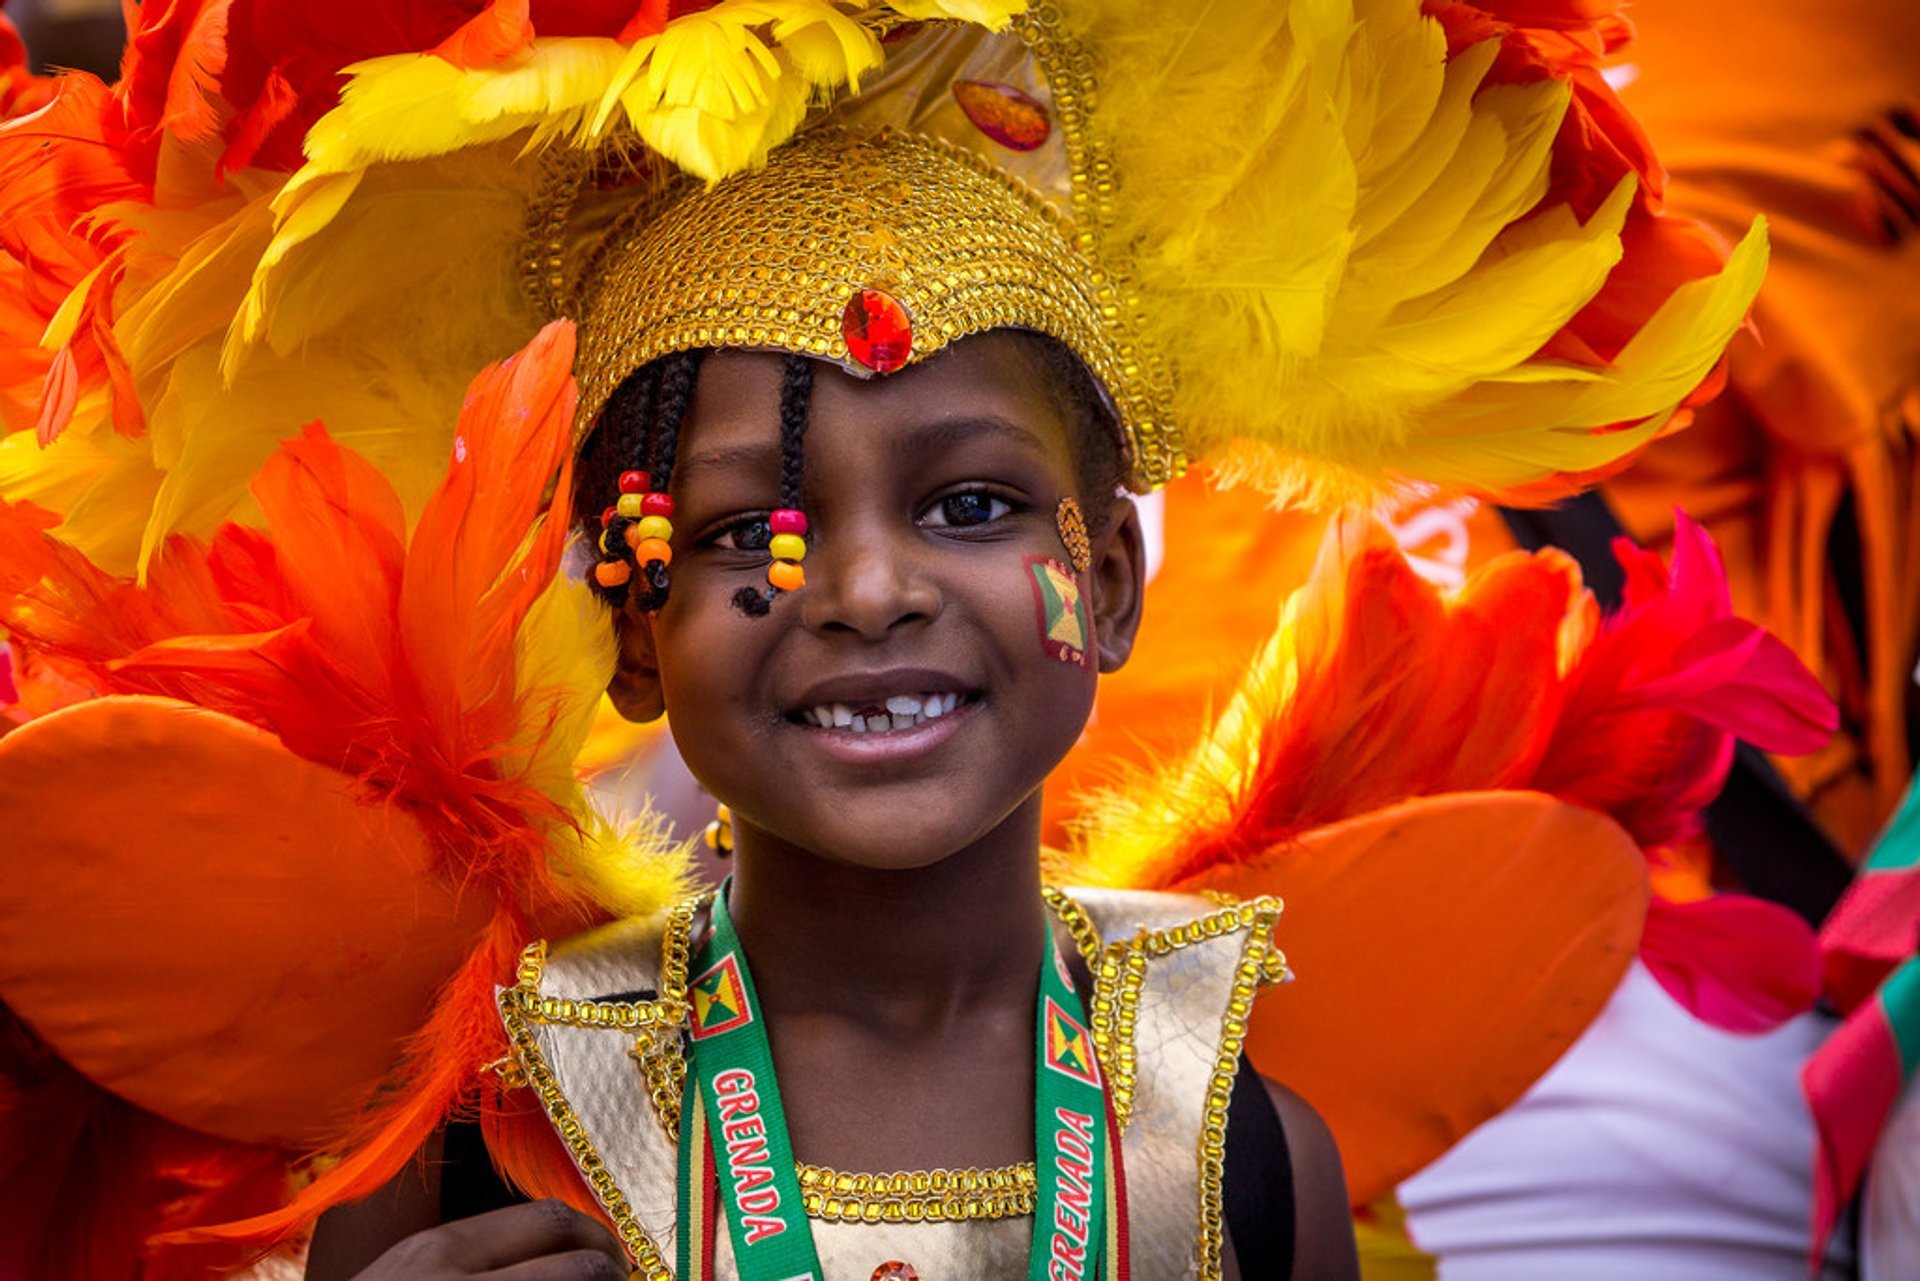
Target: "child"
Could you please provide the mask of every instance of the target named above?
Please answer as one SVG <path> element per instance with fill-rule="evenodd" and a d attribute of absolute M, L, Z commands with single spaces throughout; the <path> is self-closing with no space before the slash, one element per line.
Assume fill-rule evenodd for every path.
<path fill-rule="evenodd" d="M 976 335 L 888 378 L 865 381 L 796 356 L 724 349 L 700 361 L 671 464 L 675 549 L 665 601 L 645 612 L 631 594 L 618 615 L 623 651 L 612 693 L 626 715 L 649 719 L 665 709 L 688 766 L 732 811 L 734 871 L 726 899 L 774 1057 L 758 1079 L 760 1125 L 777 1132 L 772 1080 L 797 1159 L 843 1172 L 1029 1169 L 1036 1146 L 1036 976 L 1058 954 L 1080 981 L 1052 1035 L 1084 1037 L 1092 979 L 1070 927 L 1084 919 L 1068 900 L 1047 911 L 1040 877 L 1039 789 L 1086 721 L 1097 673 L 1125 662 L 1140 612 L 1143 560 L 1132 504 L 1114 496 L 1121 458 L 1112 421 L 1059 345 L 1023 332 Z M 1133 1034 L 1144 1077 L 1122 1144 L 1133 1267 L 1149 1276 L 1193 1253 L 1193 1213 L 1199 1114 L 1215 1059 L 1235 1051 L 1218 1009 L 1193 1000 L 1150 1002 Z M 1269 1183 L 1293 1223 L 1252 1223 L 1298 1243 L 1276 1276 L 1353 1276 L 1353 1247 L 1336 1150 L 1310 1107 L 1270 1082 L 1287 1141 L 1250 1154 L 1250 1177 Z M 896 1257 L 932 1275 L 1010 1276 L 1024 1267 L 1031 1221 L 1002 1212 L 984 1224 L 812 1224 L 825 1275 L 862 1275 Z M 551 1045 L 559 1094 L 593 1131 L 611 1170 L 640 1159 L 606 1149 L 636 1146 L 653 1164 L 621 1190 L 633 1206 L 672 1202 L 673 1145 L 639 1089 L 597 1114 L 594 1093 L 641 1083 L 617 1034 L 600 1047 Z M 1233 922 L 1225 937 L 1148 960 L 1150 993 L 1172 983 L 1215 988 L 1265 942 L 1203 900 L 1094 899 L 1110 936 L 1197 919 Z M 660 922 L 619 926 L 556 950 L 539 988 L 585 981 L 599 1001 L 662 988 Z M 770 512 L 794 507 L 783 494 L 780 423 L 804 421 L 807 580 L 757 619 L 735 607 L 736 592 L 765 589 Z M 419 1275 L 420 1260 L 481 1251 L 493 1266 L 580 1247 L 581 1234 L 540 1238 L 509 1213 L 417 1238 L 363 1275 Z M 431 1176 L 424 1196 L 343 1210 L 320 1227 L 308 1276 L 338 1276 L 420 1223 L 400 1211 L 436 1211 Z M 1040 573 L 1084 591 L 1085 661 L 1060 659 L 1060 619 L 1041 605 Z M 600 511 L 609 462 L 667 461 L 658 448 L 624 458 L 603 439 L 587 446 L 582 509 Z M 1099 1242 L 1038 1233 L 1063 1258 L 1097 1255 Z M 674 945 L 698 947 L 712 925 L 703 911 Z M 660 1242 L 689 1227 L 655 1220 L 638 1226 Z M 635 376 L 640 384 L 680 370 L 670 357 Z M 1062 508 L 1087 512 L 1086 534 L 1063 528 Z M 728 1227 L 746 1214 L 726 1198 Z"/>
<path fill-rule="evenodd" d="M 1145 492 L 1201 458 L 1277 497 L 1369 496 L 1411 474 L 1483 492 L 1543 495 L 1611 462 L 1666 422 L 1739 322 L 1757 270 L 1757 243 L 1717 277 L 1694 254 L 1637 253 L 1611 277 L 1629 216 L 1652 217 L 1601 128 L 1561 128 L 1565 67 L 1449 7 L 1444 30 L 1418 4 L 1214 6 L 1204 22 L 1147 0 L 1030 7 L 1015 0 L 643 4 L 630 18 L 503 4 L 443 30 L 438 9 L 396 6 L 393 31 L 343 27 L 304 47 L 301 22 L 234 22 L 221 50 L 231 115 L 205 181 L 161 199 L 56 327 L 84 346 L 112 323 L 94 293 L 138 319 L 137 378 L 109 378 L 118 351 L 73 354 L 49 379 L 43 438 L 123 426 L 121 397 L 188 438 L 155 442 L 149 471 L 178 467 L 152 535 L 184 512 L 248 515 L 237 477 L 270 476 L 253 492 L 274 536 L 226 532 L 196 584 L 218 599 L 224 632 L 196 616 L 139 632 L 137 662 L 110 646 L 87 659 L 109 702 L 162 691 L 269 731 L 304 767 L 345 771 L 384 832 L 424 830 L 421 885 L 460 888 L 465 935 L 407 1069 L 328 1077 L 325 1103 L 358 1098 L 363 1122 L 323 1131 L 337 1164 L 290 1203 L 208 1230 L 176 1200 L 152 1213 L 191 1240 L 276 1240 L 344 1204 L 319 1230 L 312 1275 L 578 1275 L 625 1258 L 642 1276 L 1347 1276 L 1354 1272 L 1340 1168 L 1325 1129 L 1240 1060 L 1254 988 L 1284 974 L 1273 936 L 1279 905 L 1042 888 L 1040 786 L 1085 725 L 1097 677 L 1127 660 L 1147 573 L 1141 530 L 1121 487 Z M 619 656 L 608 688 L 640 720 L 666 714 L 692 771 L 732 810 L 736 874 L 721 894 L 556 942 L 616 900 L 569 861 L 596 828 L 552 751 L 600 642 L 555 574 L 556 525 L 484 488 L 538 489 L 553 421 L 578 423 L 576 511 L 596 551 L 586 576 L 613 609 Z M 433 1228 L 464 1163 L 421 1181 L 405 1161 L 443 1117 L 478 1096 L 491 1156 L 526 1191 L 576 1207 L 513 1208 Z M 245 1127 L 158 1089 L 139 1100 L 190 1127 L 279 1148 L 319 1146 L 271 1089 Z M 309 580 L 338 536 L 337 591 L 274 577 L 297 550 Z M 325 418 L 265 464 L 244 461 L 264 423 L 280 431 Z M 458 389 L 486 359 L 528 344 L 474 382 L 437 487 Z M 210 177 L 231 166 L 295 156 L 284 171 L 234 183 Z M 8 626 L 54 649 L 41 611 L 10 610 Z M 355 979 L 427 1005 L 415 975 Z M 457 651 L 444 674 L 416 648 L 436 637 Z M 576 1212 L 592 1208 L 616 1227 L 616 1249 Z M 184 158 L 158 166 L 156 183 L 199 174 Z M 1652 347 L 1619 346 L 1643 324 L 1662 327 Z M 135 43 L 139 70 L 171 31 Z"/>

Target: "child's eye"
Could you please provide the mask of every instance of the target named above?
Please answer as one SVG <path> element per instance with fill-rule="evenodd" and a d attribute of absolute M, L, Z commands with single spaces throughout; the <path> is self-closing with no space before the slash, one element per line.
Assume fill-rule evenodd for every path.
<path fill-rule="evenodd" d="M 713 545 L 728 550 L 755 552 L 764 551 L 768 548 L 772 535 L 768 514 L 763 513 L 742 518 L 718 531 L 713 538 Z"/>
<path fill-rule="evenodd" d="M 930 527 L 965 527 L 982 525 L 1010 514 L 1013 507 L 1008 501 L 985 491 L 971 490 L 953 493 L 936 500 L 921 517 L 921 524 Z"/>

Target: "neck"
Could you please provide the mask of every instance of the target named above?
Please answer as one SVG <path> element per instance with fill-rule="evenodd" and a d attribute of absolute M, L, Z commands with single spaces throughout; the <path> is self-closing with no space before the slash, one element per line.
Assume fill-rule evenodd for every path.
<path fill-rule="evenodd" d="M 966 847 L 924 867 L 886 870 L 852 865 L 805 851 L 747 827 L 737 826 L 730 909 L 763 1005 L 773 1014 L 808 1013 L 843 1014 L 868 1021 L 907 1026 L 944 1022 L 963 1012 L 1012 1001 L 1031 1007 L 1047 921 L 1039 871 L 1040 804 L 1037 794 L 999 826 Z"/>

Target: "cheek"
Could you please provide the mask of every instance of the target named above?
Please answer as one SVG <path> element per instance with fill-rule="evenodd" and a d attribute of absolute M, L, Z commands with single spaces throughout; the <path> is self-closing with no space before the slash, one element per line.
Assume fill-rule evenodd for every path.
<path fill-rule="evenodd" d="M 1068 566 L 1050 557 L 1030 555 L 1023 560 L 1024 583 L 1033 605 L 1032 615 L 1037 644 L 1045 657 L 1092 671 L 1095 662 L 1090 616 L 1080 580 Z"/>

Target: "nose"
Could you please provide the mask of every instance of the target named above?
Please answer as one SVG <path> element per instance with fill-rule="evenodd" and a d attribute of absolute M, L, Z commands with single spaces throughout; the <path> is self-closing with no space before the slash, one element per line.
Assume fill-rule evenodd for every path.
<path fill-rule="evenodd" d="M 943 599 L 912 532 L 862 523 L 862 527 L 830 531 L 810 550 L 806 563 L 806 587 L 798 594 L 803 625 L 816 633 L 854 636 L 867 641 L 881 641 L 903 626 L 930 621 L 939 614 Z"/>

